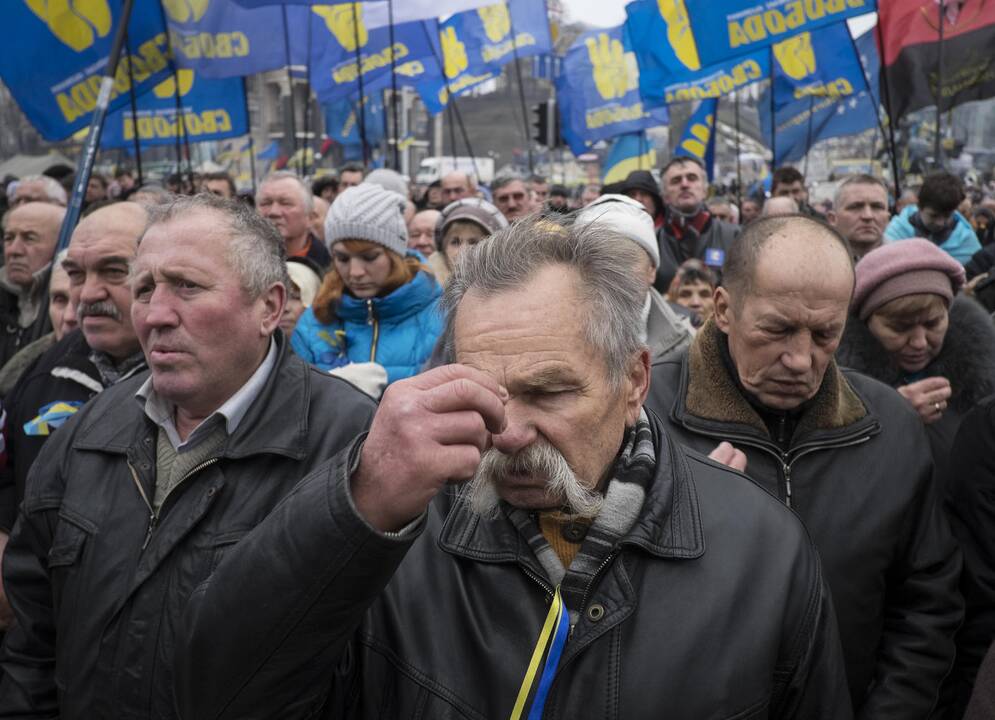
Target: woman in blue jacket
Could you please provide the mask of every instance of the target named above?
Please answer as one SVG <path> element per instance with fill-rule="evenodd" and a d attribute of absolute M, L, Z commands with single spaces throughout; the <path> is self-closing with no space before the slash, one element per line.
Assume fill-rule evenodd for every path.
<path fill-rule="evenodd" d="M 292 336 L 292 346 L 300 357 L 321 369 L 335 372 L 355 381 L 351 372 L 382 374 L 385 369 L 387 384 L 417 374 L 429 357 L 443 324 L 437 305 L 442 292 L 440 286 L 421 264 L 417 255 L 407 249 L 407 231 L 402 215 L 404 201 L 399 195 L 371 184 L 364 183 L 348 189 L 336 198 L 325 220 L 325 232 L 332 256 L 332 264 L 312 305 L 300 318 Z M 365 376 L 357 384 L 367 389 Z"/>

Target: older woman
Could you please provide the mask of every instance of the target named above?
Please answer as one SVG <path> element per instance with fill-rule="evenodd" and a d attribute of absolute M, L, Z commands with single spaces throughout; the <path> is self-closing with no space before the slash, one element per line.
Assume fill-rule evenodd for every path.
<path fill-rule="evenodd" d="M 971 298 L 956 295 L 965 281 L 964 267 L 930 241 L 918 238 L 885 245 L 868 253 L 856 266 L 856 282 L 850 321 L 837 354 L 840 363 L 894 386 L 909 402 L 927 426 L 934 458 L 942 482 L 945 477 L 953 440 L 964 415 L 981 399 L 995 390 L 995 327 L 986 312 Z"/>
<path fill-rule="evenodd" d="M 417 374 L 428 359 L 442 327 L 442 319 L 436 308 L 442 289 L 420 262 L 417 253 L 407 249 L 407 231 L 402 215 L 405 202 L 401 196 L 371 184 L 364 183 L 347 189 L 337 197 L 326 219 L 325 230 L 332 257 L 332 267 L 326 274 L 312 305 L 300 316 L 292 338 L 293 348 L 300 357 L 324 370 L 344 369 L 352 364 L 362 364 L 365 373 L 385 373 L 387 383 Z M 346 373 L 339 373 L 365 388 L 370 387 L 362 379 Z"/>
<path fill-rule="evenodd" d="M 465 198 L 451 203 L 444 207 L 436 223 L 435 239 L 438 252 L 433 253 L 429 259 L 429 267 L 441 283 L 445 284 L 461 252 L 508 225 L 507 221 L 498 209 L 487 201 L 476 198 Z"/>

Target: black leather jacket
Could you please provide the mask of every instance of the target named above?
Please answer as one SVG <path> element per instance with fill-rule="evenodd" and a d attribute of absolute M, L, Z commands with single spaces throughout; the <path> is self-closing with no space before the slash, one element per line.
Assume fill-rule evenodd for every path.
<path fill-rule="evenodd" d="M 348 492 L 350 471 L 358 461 L 359 444 L 302 482 L 268 519 L 227 556 L 210 579 L 191 598 L 183 647 L 178 653 L 178 702 L 183 719 L 242 718 L 508 718 L 549 605 L 552 589 L 526 541 L 503 513 L 495 520 L 479 519 L 451 491 L 435 498 L 419 528 L 397 538 L 376 533 L 357 515 Z M 747 480 L 669 442 L 658 419 L 650 415 L 659 464 L 640 517 L 596 575 L 558 667 L 545 708 L 544 718 L 843 718 L 851 716 L 832 609 L 812 544 L 796 517 Z M 267 597 L 268 602 L 247 604 L 246 597 Z"/>
<path fill-rule="evenodd" d="M 686 446 L 707 452 L 726 439 L 748 456 L 747 474 L 781 500 L 788 501 L 805 522 L 820 553 L 836 610 L 855 711 L 860 718 L 928 718 L 954 658 L 953 637 L 963 617 L 963 602 L 957 588 L 962 559 L 936 497 L 929 443 L 921 421 L 905 400 L 889 387 L 856 373 L 840 371 L 831 363 L 819 392 L 805 407 L 786 452 L 773 441 L 764 423 L 737 388 L 715 348 L 717 329 L 712 322 L 703 328 L 687 353 L 654 365 L 648 406 L 667 420 L 667 430 Z"/>
<path fill-rule="evenodd" d="M 367 427 L 375 407 L 372 400 L 345 382 L 309 367 L 291 353 L 281 339 L 276 367 L 237 428 L 213 459 L 201 464 L 169 496 L 152 531 L 148 509 L 136 484 L 153 498 L 157 427 L 146 417 L 134 394 L 148 374 L 144 373 L 105 390 L 53 435 L 31 472 L 24 501 L 3 562 L 5 586 L 18 620 L 3 646 L 0 717 L 59 717 L 63 720 L 109 718 L 120 720 L 175 717 L 172 688 L 176 629 L 190 593 L 212 571 L 226 551 L 258 524 L 299 480 L 346 445 Z M 241 598 L 244 604 L 265 602 L 266 598 Z"/>

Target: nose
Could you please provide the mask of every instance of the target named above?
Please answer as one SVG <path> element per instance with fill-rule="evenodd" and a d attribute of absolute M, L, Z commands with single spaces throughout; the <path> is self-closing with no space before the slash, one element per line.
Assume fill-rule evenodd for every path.
<path fill-rule="evenodd" d="M 144 317 L 145 324 L 153 328 L 159 328 L 172 327 L 178 325 L 178 317 L 172 302 L 172 296 L 167 286 L 159 284 L 152 293 L 146 306 Z M 139 303 L 134 303 L 137 308 Z"/>
<path fill-rule="evenodd" d="M 800 334 L 796 334 L 791 340 L 788 346 L 782 354 L 781 359 L 782 364 L 794 374 L 799 375 L 807 373 L 812 367 L 812 343 L 810 337 Z"/>
<path fill-rule="evenodd" d="M 19 235 L 14 234 L 11 240 L 4 242 L 3 249 L 4 255 L 7 257 L 15 257 L 24 255 L 25 246 Z"/>
<path fill-rule="evenodd" d="M 536 441 L 538 434 L 534 424 L 529 418 L 528 413 L 519 399 L 512 397 L 505 406 L 506 427 L 504 432 L 492 435 L 492 443 L 495 448 L 504 454 L 511 455 L 517 453 Z"/>
<path fill-rule="evenodd" d="M 348 267 L 348 273 L 350 277 L 357 278 L 363 277 L 366 273 L 366 263 L 356 257 L 350 260 Z"/>
<path fill-rule="evenodd" d="M 89 303 L 100 301 L 107 297 L 107 290 L 104 284 L 100 281 L 99 274 L 94 272 L 86 272 L 83 283 L 80 289 L 79 297 L 79 301 Z"/>
<path fill-rule="evenodd" d="M 910 333 L 908 343 L 911 348 L 918 350 L 926 349 L 928 345 L 925 328 L 918 324 Z"/>

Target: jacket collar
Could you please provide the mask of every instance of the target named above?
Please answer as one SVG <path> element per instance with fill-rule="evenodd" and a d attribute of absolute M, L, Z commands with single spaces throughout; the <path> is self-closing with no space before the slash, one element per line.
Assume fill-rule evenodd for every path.
<path fill-rule="evenodd" d="M 353 322 L 368 322 L 371 311 L 375 318 L 381 321 L 400 322 L 419 313 L 435 302 L 443 293 L 435 278 L 424 271 L 419 271 L 411 281 L 401 286 L 385 296 L 368 299 L 359 299 L 347 294 L 343 295 L 336 313 L 340 318 Z"/>
<path fill-rule="evenodd" d="M 306 456 L 311 380 L 309 367 L 289 351 L 286 339 L 279 330 L 275 336 L 277 347 L 276 364 L 263 387 L 223 449 L 223 457 L 236 459 L 261 454 L 277 454 L 300 460 Z M 74 445 L 78 449 L 102 451 L 125 454 L 141 441 L 142 436 L 155 428 L 132 396 L 147 376 L 143 374 L 121 384 L 122 399 L 132 405 L 135 411 L 124 414 L 129 419 L 140 415 L 140 422 L 125 421 L 133 427 L 132 431 L 123 428 L 118 404 L 106 403 L 101 411 L 88 416 L 78 431 Z"/>
<path fill-rule="evenodd" d="M 722 356 L 723 335 L 711 318 L 699 331 L 691 345 L 683 363 L 681 390 L 677 395 L 673 412 L 678 421 L 700 421 L 733 425 L 750 434 L 759 434 L 765 439 L 769 438 L 767 427 L 759 414 L 745 397 L 727 368 Z M 805 404 L 795 432 L 795 438 L 800 439 L 815 433 L 836 433 L 849 430 L 857 423 L 872 420 L 867 407 L 843 375 L 835 361 L 831 360 L 827 368 L 821 385 L 815 396 Z"/>
<path fill-rule="evenodd" d="M 656 472 L 637 521 L 622 541 L 623 545 L 637 546 L 658 557 L 677 559 L 693 559 L 701 556 L 705 549 L 697 496 L 683 451 L 671 441 L 658 417 L 647 409 L 657 456 Z M 446 552 L 480 562 L 516 562 L 526 565 L 542 576 L 542 571 L 528 544 L 504 513 L 494 519 L 482 519 L 471 511 L 461 497 L 455 497 L 439 537 L 439 545 Z"/>
<path fill-rule="evenodd" d="M 647 343 L 650 349 L 652 362 L 689 344 L 691 338 L 693 334 L 677 313 L 671 309 L 661 294 L 654 288 L 650 288 L 648 297 L 649 301 L 649 312 L 647 320 Z"/>

